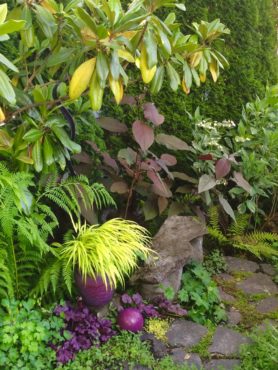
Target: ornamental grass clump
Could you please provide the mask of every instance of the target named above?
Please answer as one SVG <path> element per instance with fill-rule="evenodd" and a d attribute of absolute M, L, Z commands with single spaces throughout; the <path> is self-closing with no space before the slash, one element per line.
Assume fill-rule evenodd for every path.
<path fill-rule="evenodd" d="M 119 283 L 124 285 L 125 279 L 137 266 L 138 257 L 147 258 L 151 251 L 150 246 L 151 239 L 148 234 L 147 230 L 134 222 L 117 218 L 108 221 L 102 225 L 93 225 L 79 224 L 75 225 L 76 236 L 72 239 L 65 242 L 60 248 L 59 255 L 62 260 L 67 261 L 67 264 L 78 269 L 84 280 L 89 276 L 93 278 L 101 277 L 103 281 L 114 287 Z"/>

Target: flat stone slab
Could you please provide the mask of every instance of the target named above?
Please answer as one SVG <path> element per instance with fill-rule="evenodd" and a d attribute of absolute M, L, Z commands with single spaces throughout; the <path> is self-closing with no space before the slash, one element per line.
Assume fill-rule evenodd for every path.
<path fill-rule="evenodd" d="M 185 349 L 183 348 L 176 348 L 171 351 L 171 356 L 174 362 L 178 364 L 185 364 L 189 366 L 196 366 L 193 368 L 201 369 L 202 367 L 202 363 L 201 359 L 199 355 L 195 353 L 186 353 Z"/>
<path fill-rule="evenodd" d="M 228 324 L 233 325 L 237 325 L 241 322 L 242 318 L 242 316 L 240 312 L 233 307 L 231 307 L 227 312 Z"/>
<path fill-rule="evenodd" d="M 167 334 L 168 342 L 171 347 L 178 347 L 189 348 L 197 343 L 201 340 L 203 336 L 207 334 L 207 328 L 199 324 L 185 320 L 179 319 L 174 321 L 169 330 Z"/>
<path fill-rule="evenodd" d="M 247 278 L 247 279 L 237 283 L 237 287 L 241 289 L 244 293 L 249 294 L 256 294 L 265 293 L 274 294 L 278 293 L 278 289 L 277 286 L 268 275 L 261 273 L 256 273 L 251 276 Z"/>
<path fill-rule="evenodd" d="M 219 287 L 218 290 L 219 290 L 219 294 L 221 301 L 222 301 L 226 303 L 233 303 L 235 300 L 235 298 L 231 295 L 227 293 L 222 289 L 224 288 Z"/>
<path fill-rule="evenodd" d="M 260 265 L 262 272 L 268 275 L 273 276 L 276 274 L 275 268 L 272 265 L 265 263 L 261 264 Z"/>
<path fill-rule="evenodd" d="M 278 298 L 276 297 L 267 297 L 259 302 L 256 306 L 257 311 L 263 314 L 278 311 Z"/>
<path fill-rule="evenodd" d="M 231 359 L 214 359 L 216 360 L 212 360 L 205 365 L 205 369 L 208 370 L 221 370 L 225 369 L 226 370 L 230 370 L 234 369 L 241 364 L 239 360 Z"/>
<path fill-rule="evenodd" d="M 229 256 L 225 258 L 227 265 L 227 269 L 228 273 L 239 272 L 249 272 L 253 273 L 259 270 L 259 265 L 255 262 L 240 258 L 234 257 L 229 257 Z"/>
<path fill-rule="evenodd" d="M 258 330 L 263 331 L 267 330 L 270 327 L 278 327 L 278 321 L 272 319 L 268 319 L 263 322 L 258 326 L 257 327 Z"/>
<path fill-rule="evenodd" d="M 240 347 L 243 344 L 249 343 L 250 341 L 248 338 L 237 332 L 231 329 L 224 327 L 218 327 L 214 335 L 212 345 L 208 349 L 210 353 L 217 354 L 225 356 L 238 356 Z"/>
<path fill-rule="evenodd" d="M 225 281 L 233 281 L 234 279 L 234 277 L 226 273 L 221 273 L 216 276 Z"/>

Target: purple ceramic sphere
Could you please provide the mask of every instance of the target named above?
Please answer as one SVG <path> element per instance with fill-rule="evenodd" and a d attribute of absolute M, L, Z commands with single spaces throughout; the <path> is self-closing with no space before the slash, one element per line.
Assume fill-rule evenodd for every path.
<path fill-rule="evenodd" d="M 122 330 L 127 330 L 135 333 L 140 331 L 143 329 L 144 321 L 143 317 L 139 310 L 135 308 L 126 308 L 121 311 L 118 316 L 117 321 L 117 322 L 119 326 Z"/>
<path fill-rule="evenodd" d="M 91 306 L 98 309 L 109 303 L 113 299 L 114 290 L 108 282 L 106 287 L 104 282 L 100 276 L 97 276 L 96 279 L 89 277 L 86 278 L 85 282 L 81 275 L 78 271 L 75 275 L 75 282 L 79 292 L 83 300 L 86 305 Z"/>

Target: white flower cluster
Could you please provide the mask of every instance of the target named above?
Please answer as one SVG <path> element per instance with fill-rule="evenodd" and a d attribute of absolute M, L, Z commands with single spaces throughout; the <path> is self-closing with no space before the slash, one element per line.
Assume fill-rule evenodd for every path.
<path fill-rule="evenodd" d="M 196 122 L 196 126 L 211 130 L 211 129 L 220 128 L 229 128 L 234 127 L 237 125 L 231 120 L 224 120 L 221 122 L 215 121 L 203 120 L 197 123 Z"/>

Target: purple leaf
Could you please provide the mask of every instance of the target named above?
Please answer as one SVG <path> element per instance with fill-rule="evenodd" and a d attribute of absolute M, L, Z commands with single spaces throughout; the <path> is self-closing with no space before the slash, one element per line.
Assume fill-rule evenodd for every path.
<path fill-rule="evenodd" d="M 250 184 L 244 179 L 243 175 L 239 172 L 234 172 L 233 174 L 234 178 L 232 179 L 239 187 L 243 188 L 246 192 L 250 193 L 252 188 Z"/>
<path fill-rule="evenodd" d="M 129 95 L 124 95 L 120 103 L 122 105 L 126 104 L 131 106 L 136 105 L 136 100 L 133 96 Z"/>
<path fill-rule="evenodd" d="M 231 169 L 231 165 L 230 161 L 226 158 L 222 158 L 218 160 L 215 165 L 215 171 L 216 179 L 219 179 L 224 177 L 229 173 Z"/>
<path fill-rule="evenodd" d="M 154 133 L 153 129 L 141 121 L 138 120 L 134 122 L 132 126 L 132 130 L 135 140 L 143 151 L 147 151 L 149 147 L 153 144 L 154 140 Z"/>
<path fill-rule="evenodd" d="M 153 171 L 148 171 L 147 174 L 148 178 L 152 180 L 153 184 L 152 189 L 155 194 L 168 198 L 172 196 L 172 193 L 167 185 L 164 180 L 162 180 L 160 176 L 157 172 Z"/>
<path fill-rule="evenodd" d="M 205 174 L 200 177 L 198 187 L 198 193 L 201 193 L 209 190 L 213 188 L 216 184 L 215 178 L 209 175 Z"/>
<path fill-rule="evenodd" d="M 165 146 L 169 149 L 174 150 L 191 150 L 190 146 L 187 143 L 180 139 L 175 136 L 171 135 L 163 134 L 158 134 L 156 137 L 156 141 L 157 143 Z"/>
<path fill-rule="evenodd" d="M 119 170 L 117 163 L 108 153 L 104 152 L 105 153 L 102 153 L 103 160 L 105 164 L 112 168 L 116 171 L 117 174 Z"/>
<path fill-rule="evenodd" d="M 160 158 L 164 161 L 167 166 L 173 166 L 177 164 L 177 160 L 175 156 L 168 154 L 162 154 Z"/>
<path fill-rule="evenodd" d="M 122 133 L 127 131 L 128 129 L 126 125 L 116 119 L 109 117 L 103 117 L 98 119 L 97 118 L 97 123 L 98 123 L 100 127 L 111 132 L 118 133 Z"/>
<path fill-rule="evenodd" d="M 144 115 L 146 119 L 150 120 L 153 124 L 157 126 L 162 124 L 163 123 L 165 119 L 164 116 L 159 113 L 157 109 L 153 103 L 145 103 L 143 108 L 144 110 Z"/>

